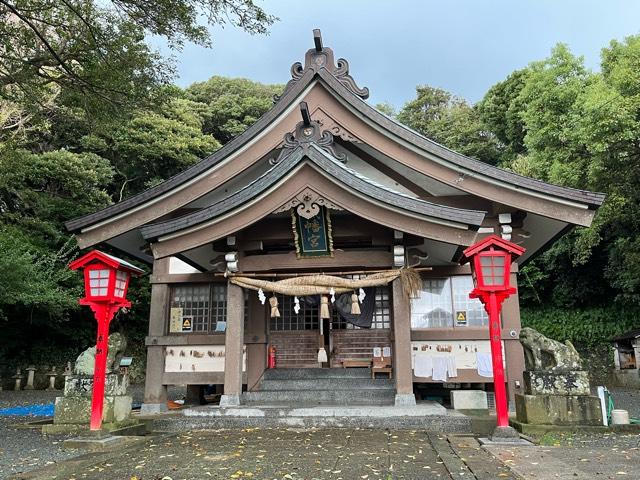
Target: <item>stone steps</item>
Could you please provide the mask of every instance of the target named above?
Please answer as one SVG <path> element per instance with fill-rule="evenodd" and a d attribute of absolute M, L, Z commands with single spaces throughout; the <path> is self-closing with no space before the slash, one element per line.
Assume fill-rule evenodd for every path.
<path fill-rule="evenodd" d="M 319 406 L 307 408 L 245 406 L 222 408 L 214 406 L 197 407 L 186 409 L 179 415 L 153 417 L 153 429 L 159 431 L 169 431 L 176 432 L 212 428 L 279 427 L 300 427 L 304 428 L 317 427 L 413 429 L 429 432 L 446 433 L 471 433 L 471 422 L 470 418 L 457 412 L 448 411 L 440 405 L 433 402 L 426 402 L 410 407 L 380 406 Z"/>
<path fill-rule="evenodd" d="M 371 369 L 329 369 L 315 368 L 297 369 L 271 369 L 266 371 L 260 385 L 259 390 L 243 393 L 241 399 L 242 405 L 254 405 L 267 406 L 271 405 L 288 406 L 306 406 L 331 405 L 340 406 L 393 405 L 395 398 L 395 385 L 393 381 L 388 379 L 371 379 Z"/>
<path fill-rule="evenodd" d="M 308 368 L 304 369 L 290 368 L 277 368 L 266 370 L 263 377 L 264 380 L 292 380 L 317 379 L 350 378 L 366 378 L 371 379 L 371 369 L 367 368 Z"/>
<path fill-rule="evenodd" d="M 395 386 L 393 381 L 385 378 L 378 378 L 374 380 L 370 378 L 356 378 L 331 378 L 309 379 L 293 379 L 271 380 L 263 380 L 260 389 L 262 391 L 295 390 L 327 390 L 332 389 L 337 391 L 358 389 L 363 390 L 371 389 L 378 390 L 383 389 L 394 390 Z"/>

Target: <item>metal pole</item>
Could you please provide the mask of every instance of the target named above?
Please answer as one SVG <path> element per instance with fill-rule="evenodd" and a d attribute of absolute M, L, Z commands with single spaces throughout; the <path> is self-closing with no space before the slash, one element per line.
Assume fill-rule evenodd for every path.
<path fill-rule="evenodd" d="M 90 431 L 96 431 L 101 429 L 103 413 L 106 367 L 108 348 L 108 342 L 109 326 L 112 315 L 112 308 L 108 305 L 98 305 L 94 311 L 98 326 L 97 330 L 96 353 L 95 358 L 90 425 Z"/>
<path fill-rule="evenodd" d="M 495 400 L 497 423 L 497 427 L 509 427 L 508 411 L 502 352 L 500 316 L 500 308 L 497 297 L 496 292 L 489 292 L 489 329 L 493 371 Z"/>

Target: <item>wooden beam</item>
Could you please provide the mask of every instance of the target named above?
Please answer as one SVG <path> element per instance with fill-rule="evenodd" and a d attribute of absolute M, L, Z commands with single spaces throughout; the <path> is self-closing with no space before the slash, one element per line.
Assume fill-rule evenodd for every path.
<path fill-rule="evenodd" d="M 318 257 L 314 258 L 298 259 L 294 252 L 283 254 L 273 254 L 246 256 L 240 259 L 240 271 L 248 271 L 252 272 L 278 270 L 307 269 L 317 270 L 327 268 L 341 268 L 341 269 L 354 267 L 381 268 L 390 268 L 393 264 L 393 256 L 390 252 L 374 251 L 335 251 L 333 257 Z"/>

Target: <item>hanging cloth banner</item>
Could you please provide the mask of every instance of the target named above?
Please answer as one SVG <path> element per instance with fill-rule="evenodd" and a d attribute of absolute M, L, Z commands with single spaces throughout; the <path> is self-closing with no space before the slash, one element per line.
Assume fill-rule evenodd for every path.
<path fill-rule="evenodd" d="M 351 292 L 363 288 L 386 285 L 399 277 L 402 283 L 403 292 L 407 298 L 415 298 L 420 292 L 422 285 L 419 273 L 411 268 L 402 268 L 395 270 L 390 270 L 369 275 L 359 279 L 351 279 L 328 275 L 313 275 L 294 277 L 276 281 L 271 281 L 237 275 L 230 276 L 230 282 L 241 287 L 256 290 L 260 290 L 292 296 L 325 295 L 330 295 L 332 289 L 337 294 Z"/>
<path fill-rule="evenodd" d="M 373 317 L 375 310 L 375 287 L 366 287 L 366 294 L 359 308 L 359 313 L 353 313 L 353 301 L 352 297 L 356 294 L 350 293 L 346 293 L 338 296 L 334 306 L 339 316 L 346 321 L 356 326 L 363 328 L 371 328 Z M 356 295 L 356 306 L 358 300 Z"/>

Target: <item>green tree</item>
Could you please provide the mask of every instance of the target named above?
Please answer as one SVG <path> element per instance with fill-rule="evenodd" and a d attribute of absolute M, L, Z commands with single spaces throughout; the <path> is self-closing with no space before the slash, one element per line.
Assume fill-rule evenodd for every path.
<path fill-rule="evenodd" d="M 204 119 L 203 132 L 212 135 L 223 144 L 242 132 L 251 125 L 273 105 L 274 96 L 282 93 L 283 85 L 267 85 L 240 78 L 228 78 L 215 76 L 204 82 L 198 82 L 187 88 L 185 94 L 186 98 L 208 106 L 205 110 L 201 111 Z"/>
<path fill-rule="evenodd" d="M 396 116 L 399 121 L 429 138 L 455 151 L 491 164 L 496 164 L 500 157 L 500 145 L 494 134 L 487 129 L 476 110 L 464 100 L 455 96 L 444 90 L 428 86 L 417 86 L 416 91 L 417 95 L 415 99 L 407 103 Z"/>
<path fill-rule="evenodd" d="M 48 116 L 52 101 L 59 96 L 65 96 L 64 104 L 83 107 L 95 115 L 117 115 L 128 105 L 150 104 L 157 86 L 167 84 L 173 73 L 173 67 L 144 41 L 147 34 L 163 37 L 173 49 L 180 48 L 186 40 L 202 45 L 210 45 L 211 40 L 207 26 L 229 23 L 251 33 L 263 33 L 276 19 L 266 13 L 251 0 L 109 0 L 0 0 L 0 98 L 6 103 L 0 106 L 5 112 L 0 118 L 9 117 L 0 127 L 6 135 L 25 128 L 27 122 L 44 121 Z"/>

